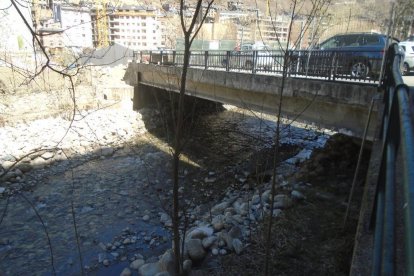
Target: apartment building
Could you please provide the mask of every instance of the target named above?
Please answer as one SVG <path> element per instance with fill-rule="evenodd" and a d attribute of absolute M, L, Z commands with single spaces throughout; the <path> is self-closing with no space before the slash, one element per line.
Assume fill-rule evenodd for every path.
<path fill-rule="evenodd" d="M 66 47 L 83 49 L 84 48 L 93 48 L 92 33 L 92 28 L 90 10 L 89 8 L 76 6 L 62 6 L 60 9 L 60 18 L 57 19 L 60 20 L 60 26 L 63 31 L 62 35 L 64 40 L 64 44 Z"/>
<path fill-rule="evenodd" d="M 109 31 L 107 32 L 108 38 L 110 44 L 116 43 L 132 49 L 147 50 L 153 50 L 161 47 L 165 47 L 165 40 L 162 39 L 162 30 L 161 21 L 158 19 L 159 15 L 156 9 L 151 7 L 133 6 L 123 6 L 113 9 L 107 10 L 106 27 Z M 95 46 L 99 45 L 98 36 L 98 28 L 105 28 L 105 24 L 99 24 L 97 16 L 96 10 L 92 10 L 93 43 Z"/>
<path fill-rule="evenodd" d="M 40 38 L 43 46 L 48 49 L 58 49 L 69 48 L 75 51 L 93 47 L 92 38 L 92 27 L 91 22 L 90 9 L 85 7 L 74 5 L 67 5 L 53 4 L 51 9 L 47 6 L 39 6 L 32 8 L 36 12 L 42 11 L 43 13 L 35 14 L 34 19 L 37 31 L 41 34 Z"/>

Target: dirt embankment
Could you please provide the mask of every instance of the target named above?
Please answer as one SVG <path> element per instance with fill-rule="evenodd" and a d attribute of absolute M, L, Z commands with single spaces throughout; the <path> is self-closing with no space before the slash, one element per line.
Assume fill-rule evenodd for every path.
<path fill-rule="evenodd" d="M 72 79 L 74 87 L 68 78 L 50 70 L 46 69 L 40 74 L 32 79 L 31 74 L 27 74 L 5 67 L 0 67 L 0 127 L 9 124 L 13 124 L 51 117 L 60 116 L 67 119 L 71 118 L 74 110 L 80 110 L 97 109 L 105 107 L 111 107 L 122 101 L 123 97 L 131 99 L 133 88 L 125 85 L 122 80 L 123 72 L 123 68 L 84 68 L 78 72 L 74 71 L 69 73 L 74 75 Z"/>
<path fill-rule="evenodd" d="M 284 211 L 284 215 L 274 220 L 271 244 L 271 275 L 348 275 L 349 271 L 359 210 L 363 187 L 363 183 L 369 160 L 369 149 L 364 152 L 361 171 L 351 208 L 350 216 L 344 229 L 343 222 L 348 198 L 357 161 L 359 146 L 353 139 L 343 135 L 333 135 L 324 148 L 315 150 L 310 159 L 303 163 L 298 171 L 289 178 L 288 183 L 278 187 L 278 193 L 283 192 L 288 193 L 293 190 L 299 191 L 305 196 L 296 203 L 293 207 Z M 263 273 L 264 265 L 266 222 L 254 236 L 250 246 L 239 256 L 223 257 L 220 266 L 208 272 L 217 275 L 255 275 Z"/>

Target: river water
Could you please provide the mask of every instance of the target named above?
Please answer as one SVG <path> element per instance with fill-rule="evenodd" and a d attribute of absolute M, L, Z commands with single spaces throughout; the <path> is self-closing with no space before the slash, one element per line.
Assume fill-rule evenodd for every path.
<path fill-rule="evenodd" d="M 172 184 L 169 146 L 165 140 L 150 133 L 145 133 L 134 138 L 120 148 L 116 148 L 115 153 L 110 157 L 86 155 L 58 162 L 44 169 L 34 170 L 26 174 L 26 180 L 36 185 L 10 197 L 0 196 L 0 214 L 5 213 L 0 229 L 0 275 L 53 275 L 55 270 L 57 275 L 79 275 L 81 266 L 78 250 L 79 243 L 83 265 L 91 275 L 117 275 L 133 260 L 141 254 L 145 259 L 156 257 L 172 246 L 170 230 L 160 223 L 160 214 L 169 211 Z M 227 185 L 233 181 L 238 170 L 248 170 L 248 158 L 263 147 L 271 147 L 274 134 L 274 117 L 254 114 L 238 109 L 230 108 L 225 111 L 203 117 L 192 132 L 183 154 L 183 168 L 180 172 L 181 181 L 200 185 L 212 176 L 222 180 L 219 188 L 203 191 L 209 200 L 219 200 Z M 282 143 L 295 145 L 298 149 L 293 154 L 303 149 L 311 149 L 316 146 L 323 146 L 328 136 L 305 127 L 289 126 L 284 125 Z M 75 234 L 74 220 L 78 234 L 78 243 Z M 197 207 L 197 203 L 191 202 L 193 208 Z"/>

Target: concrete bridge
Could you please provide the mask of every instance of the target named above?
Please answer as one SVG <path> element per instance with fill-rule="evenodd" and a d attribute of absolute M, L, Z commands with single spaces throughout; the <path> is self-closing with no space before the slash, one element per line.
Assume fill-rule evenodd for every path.
<path fill-rule="evenodd" d="M 362 136 L 368 114 L 368 109 L 372 99 L 378 93 L 375 84 L 352 82 L 335 82 L 323 80 L 304 78 L 286 78 L 283 96 L 282 116 L 290 118 L 296 118 L 300 121 L 314 124 L 325 128 L 344 131 L 356 137 Z M 275 114 L 277 110 L 281 88 L 282 77 L 274 75 L 262 75 L 240 72 L 235 72 L 219 70 L 206 70 L 202 68 L 188 68 L 186 95 L 263 112 Z M 140 99 L 155 89 L 179 92 L 182 67 L 166 66 L 131 62 L 128 67 L 124 77 L 125 82 L 134 87 L 134 105 L 137 109 L 140 105 Z M 377 113 L 374 109 L 372 120 L 376 122 Z M 368 136 L 372 138 L 372 130 Z"/>
<path fill-rule="evenodd" d="M 350 275 L 414 275 L 414 133 L 413 90 L 404 83 L 400 73 L 401 56 L 397 44 L 389 46 L 389 52 L 385 61 L 385 74 L 383 86 L 380 90 L 373 84 L 355 82 L 330 82 L 331 72 L 327 67 L 328 74 L 326 79 L 288 78 L 285 83 L 282 112 L 284 116 L 313 123 L 326 128 L 349 130 L 348 134 L 361 137 L 364 130 L 371 101 L 375 98 L 383 98 L 383 101 L 376 101 L 371 120 L 374 125 L 368 135 L 373 141 L 369 169 L 366 180 L 356 236 Z M 225 70 L 206 70 L 209 66 L 207 57 L 202 68 L 193 67 L 188 69 L 187 95 L 275 114 L 277 109 L 281 88 L 282 76 L 254 74 L 254 67 L 250 73 L 230 71 L 227 62 Z M 160 93 L 164 90 L 178 92 L 180 87 L 181 67 L 136 63 L 130 63 L 124 78 L 127 84 L 134 86 L 134 107 L 142 105 L 140 101 L 154 92 Z"/>

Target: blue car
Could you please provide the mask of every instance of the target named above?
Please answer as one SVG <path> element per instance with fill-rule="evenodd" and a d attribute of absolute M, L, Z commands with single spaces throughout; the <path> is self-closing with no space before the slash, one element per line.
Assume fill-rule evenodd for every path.
<path fill-rule="evenodd" d="M 305 51 L 295 51 L 292 53 L 293 57 L 293 68 L 298 74 L 317 75 L 325 76 L 330 75 L 338 77 L 348 77 L 357 78 L 376 77 L 380 74 L 382 60 L 384 55 L 384 50 L 387 40 L 387 36 L 375 33 L 351 33 L 349 34 L 342 34 L 336 35 L 324 41 L 311 50 Z M 396 39 L 390 38 L 389 43 L 399 42 Z"/>

